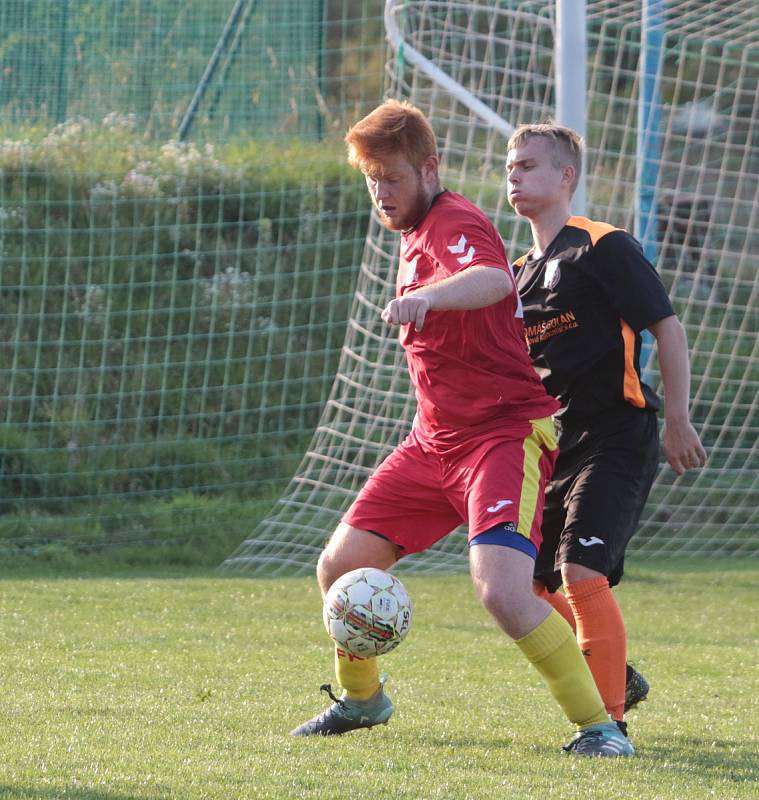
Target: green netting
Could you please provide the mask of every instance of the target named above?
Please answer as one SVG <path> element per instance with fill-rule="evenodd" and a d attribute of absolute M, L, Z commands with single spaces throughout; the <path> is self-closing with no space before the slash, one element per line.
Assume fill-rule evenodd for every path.
<path fill-rule="evenodd" d="M 0 107 L 6 120 L 16 121 L 61 122 L 78 117 L 101 119 L 111 113 L 134 114 L 140 126 L 157 136 L 171 136 L 183 119 L 196 92 L 203 97 L 191 126 L 209 136 L 239 132 L 272 138 L 283 134 L 314 138 L 323 135 L 323 116 L 319 109 L 328 82 L 325 45 L 330 23 L 323 0 L 234 0 L 226 3 L 215 0 L 106 0 L 102 2 L 59 0 L 55 3 L 11 0 L 0 5 L 0 51 L 3 71 L 0 86 Z"/>
<path fill-rule="evenodd" d="M 413 412 L 397 345 L 376 313 L 391 291 L 396 241 L 371 222 L 362 181 L 344 164 L 343 131 L 387 94 L 413 99 L 429 114 L 439 135 L 447 184 L 469 195 L 492 215 L 514 254 L 528 245 L 528 229 L 514 219 L 503 194 L 503 139 L 398 52 L 386 50 L 382 0 L 104 0 L 7 0 L 0 4 L 0 364 L 0 556 L 61 557 L 71 552 L 113 550 L 131 559 L 219 560 L 248 536 L 233 562 L 244 569 L 311 569 L 322 541 L 375 463 L 404 431 Z M 677 481 L 663 469 L 637 541 L 638 553 L 757 554 L 757 317 L 756 290 L 759 48 L 754 0 L 665 0 L 660 101 L 661 155 L 649 188 L 657 198 L 656 224 L 648 235 L 693 347 L 694 413 L 710 451 L 710 469 Z M 418 0 L 394 4 L 404 40 L 510 122 L 536 119 L 554 111 L 554 3 L 511 0 L 492 3 Z M 631 228 L 636 191 L 636 132 L 641 26 L 641 0 L 592 0 L 589 4 L 589 195 L 591 214 Z M 447 569 L 461 565 L 461 539 L 455 536 L 421 566 Z"/>
<path fill-rule="evenodd" d="M 8 0 L 0 5 L 0 330 L 3 392 L 0 396 L 0 554 L 30 554 L 37 558 L 115 549 L 132 559 L 181 558 L 219 561 L 245 534 L 292 475 L 329 392 L 344 334 L 368 218 L 358 177 L 345 166 L 341 138 L 346 124 L 380 100 L 384 52 L 379 2 L 156 0 L 105 2 Z"/>
<path fill-rule="evenodd" d="M 639 532 L 629 548 L 632 555 L 756 556 L 759 552 L 759 458 L 757 454 L 759 373 L 756 255 L 758 251 L 759 131 L 757 124 L 759 69 L 759 29 L 755 0 L 665 0 L 653 24 L 660 36 L 654 129 L 641 137 L 656 140 L 655 168 L 639 177 L 638 103 L 641 95 L 642 3 L 638 0 L 595 0 L 587 3 L 588 71 L 587 131 L 588 215 L 634 231 L 634 214 L 642 188 L 655 200 L 653 221 L 643 236 L 687 331 L 692 353 L 692 416 L 710 455 L 707 467 L 678 479 L 667 465 L 660 469 Z M 513 126 L 555 115 L 555 4 L 521 0 L 497 2 L 407 0 L 390 4 L 400 40 L 390 54 L 385 93 L 413 101 L 426 111 L 437 133 L 445 186 L 460 190 L 484 208 L 500 228 L 512 256 L 526 252 L 532 242 L 527 222 L 517 219 L 506 201 L 504 134 L 466 101 L 474 96 Z M 377 314 L 393 295 L 398 241 L 374 220 L 368 234 L 350 326 L 331 396 L 297 474 L 275 508 L 225 564 L 230 570 L 312 570 L 323 541 L 376 465 L 408 431 L 415 409 L 397 336 Z M 402 560 L 403 568 L 422 570 L 467 569 L 464 531 L 457 531 L 427 551 Z M 652 384 L 658 387 L 657 362 L 650 355 L 642 361 Z M 430 65 L 471 95 L 457 94 Z"/>

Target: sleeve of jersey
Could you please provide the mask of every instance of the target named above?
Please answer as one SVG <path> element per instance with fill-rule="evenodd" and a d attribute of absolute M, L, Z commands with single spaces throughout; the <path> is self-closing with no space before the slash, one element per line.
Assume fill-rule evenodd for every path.
<path fill-rule="evenodd" d="M 674 314 L 672 306 L 660 277 L 653 266 L 645 256 L 637 240 L 625 231 L 618 230 L 607 234 L 597 241 L 593 251 L 592 267 L 595 279 L 600 283 L 620 317 L 635 331 L 639 332 L 659 321 Z"/>
<path fill-rule="evenodd" d="M 444 263 L 447 270 L 452 274 L 473 266 L 484 266 L 498 268 L 509 271 L 504 245 L 496 229 L 486 220 L 482 220 L 475 216 L 462 214 L 459 218 L 454 217 L 439 228 L 437 239 L 437 258 Z"/>

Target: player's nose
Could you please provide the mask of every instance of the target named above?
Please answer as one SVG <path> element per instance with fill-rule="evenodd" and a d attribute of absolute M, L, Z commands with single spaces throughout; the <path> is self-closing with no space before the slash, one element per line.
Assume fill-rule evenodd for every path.
<path fill-rule="evenodd" d="M 375 197 L 379 200 L 387 199 L 390 195 L 388 187 L 384 182 L 378 182 L 376 188 L 375 193 Z"/>

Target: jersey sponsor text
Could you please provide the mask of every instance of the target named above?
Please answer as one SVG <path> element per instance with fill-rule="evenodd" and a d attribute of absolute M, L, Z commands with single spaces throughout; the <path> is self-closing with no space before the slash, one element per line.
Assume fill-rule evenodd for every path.
<path fill-rule="evenodd" d="M 578 328 L 579 324 L 573 311 L 569 310 L 550 319 L 542 321 L 536 324 L 525 326 L 526 333 L 528 342 L 531 346 L 537 343 L 546 341 L 554 336 L 561 334 L 571 329 Z"/>

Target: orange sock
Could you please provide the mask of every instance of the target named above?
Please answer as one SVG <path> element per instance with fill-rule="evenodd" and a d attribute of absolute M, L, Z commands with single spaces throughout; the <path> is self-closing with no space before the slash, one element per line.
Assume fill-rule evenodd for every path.
<path fill-rule="evenodd" d="M 606 578 L 602 576 L 579 581 L 566 587 L 567 599 L 577 621 L 577 639 L 593 675 L 607 710 L 613 719 L 622 720 L 624 716 L 624 704 L 626 677 L 626 635 L 622 614 Z"/>
<path fill-rule="evenodd" d="M 577 631 L 576 621 L 569 604 L 565 596 L 559 590 L 551 594 L 540 580 L 533 580 L 533 590 L 536 595 L 546 601 L 557 611 L 561 614 L 571 627 L 575 635 Z"/>

